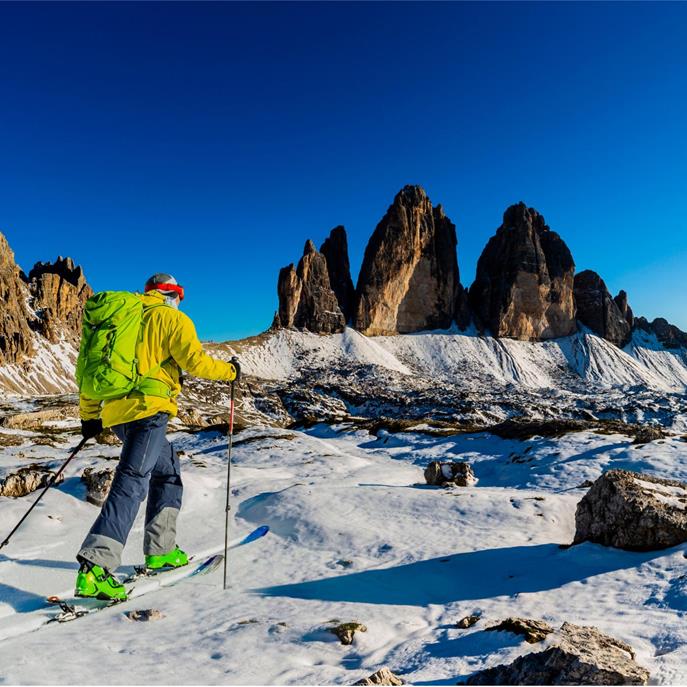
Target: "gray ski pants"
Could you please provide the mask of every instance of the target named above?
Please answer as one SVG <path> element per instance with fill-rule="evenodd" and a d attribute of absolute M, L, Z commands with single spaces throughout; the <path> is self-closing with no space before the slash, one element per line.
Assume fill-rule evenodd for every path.
<path fill-rule="evenodd" d="M 113 572 L 120 564 L 124 546 L 141 504 L 148 497 L 145 522 L 144 553 L 150 555 L 161 555 L 174 549 L 176 537 L 176 521 L 181 505 L 183 488 L 180 473 L 179 459 L 173 446 L 165 437 L 169 417 L 168 413 L 158 413 L 153 416 L 114 426 L 113 430 L 123 443 L 123 449 L 110 491 L 99 515 L 85 539 L 77 556 L 80 561 L 86 560 Z"/>

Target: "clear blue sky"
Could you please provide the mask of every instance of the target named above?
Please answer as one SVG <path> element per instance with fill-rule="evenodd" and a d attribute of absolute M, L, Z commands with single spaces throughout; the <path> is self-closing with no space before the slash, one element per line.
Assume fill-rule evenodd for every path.
<path fill-rule="evenodd" d="M 187 288 L 186 308 L 203 338 L 222 339 L 254 334 L 268 327 L 275 309 L 277 269 L 299 257 L 307 237 L 319 245 L 333 225 L 344 224 L 348 229 L 355 280 L 367 239 L 397 191 L 406 183 L 420 183 L 457 225 L 462 283 L 472 282 L 477 258 L 508 205 L 521 200 L 537 208 L 569 244 L 578 267 L 598 270 L 614 293 L 624 287 L 637 314 L 662 315 L 687 330 L 687 197 L 687 3 L 280 4 L 1 4 L 0 9 L 0 161 L 0 231 L 6 234 L 22 267 L 67 253 L 83 266 L 95 289 L 138 289 L 151 271 L 171 271 Z"/>

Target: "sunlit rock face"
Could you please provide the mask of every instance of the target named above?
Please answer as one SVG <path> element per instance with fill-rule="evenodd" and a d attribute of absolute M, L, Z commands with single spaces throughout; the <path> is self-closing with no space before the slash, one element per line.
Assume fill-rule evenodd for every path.
<path fill-rule="evenodd" d="M 576 332 L 575 307 L 573 288 L 575 267 L 571 253 L 561 237 L 547 226 L 543 217 L 534 209 L 520 203 L 508 208 L 504 214 L 503 222 L 485 248 L 478 262 L 476 278 L 469 292 L 470 304 L 480 327 L 496 336 L 532 341 L 544 340 L 566 336 Z"/>
<path fill-rule="evenodd" d="M 354 320 L 356 329 L 367 335 L 389 335 L 450 327 L 456 316 L 456 305 L 460 292 L 459 274 L 456 253 L 456 227 L 445 214 L 441 206 L 433 207 L 424 190 L 418 186 L 406 186 L 398 194 L 375 230 L 367 246 L 357 286 L 357 306 Z"/>

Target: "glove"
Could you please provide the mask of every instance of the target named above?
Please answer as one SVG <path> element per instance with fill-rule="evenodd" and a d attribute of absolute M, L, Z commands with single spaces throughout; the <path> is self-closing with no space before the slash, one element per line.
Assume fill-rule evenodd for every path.
<path fill-rule="evenodd" d="M 232 381 L 239 382 L 241 378 L 241 367 L 237 358 L 233 358 L 229 364 L 233 366 L 235 373 L 235 377 Z"/>
<path fill-rule="evenodd" d="M 89 439 L 95 437 L 103 431 L 103 425 L 101 419 L 93 419 L 89 420 L 81 420 L 81 434 L 85 439 Z"/>

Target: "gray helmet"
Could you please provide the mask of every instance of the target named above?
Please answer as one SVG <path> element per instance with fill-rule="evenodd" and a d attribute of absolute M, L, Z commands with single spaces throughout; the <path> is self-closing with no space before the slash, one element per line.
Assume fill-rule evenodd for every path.
<path fill-rule="evenodd" d="M 183 300 L 184 296 L 184 289 L 180 286 L 172 275 L 165 273 L 157 273 L 153 275 L 146 281 L 144 291 L 147 292 L 154 290 L 160 291 L 163 295 L 173 297 L 179 296 L 180 300 Z M 166 287 L 174 287 L 172 288 L 164 288 Z"/>

